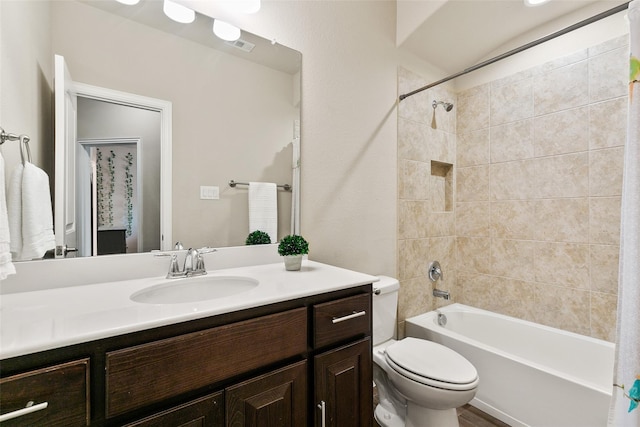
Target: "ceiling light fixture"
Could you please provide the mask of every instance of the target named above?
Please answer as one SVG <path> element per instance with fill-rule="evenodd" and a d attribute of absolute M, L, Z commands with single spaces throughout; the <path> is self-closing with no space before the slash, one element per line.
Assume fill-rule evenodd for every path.
<path fill-rule="evenodd" d="M 195 12 L 192 10 L 182 5 L 176 3 L 170 0 L 164 0 L 163 9 L 166 16 L 175 21 L 181 23 L 192 23 L 195 19 Z"/>
<path fill-rule="evenodd" d="M 215 19 L 213 23 L 213 31 L 216 36 L 224 40 L 229 41 L 234 41 L 240 39 L 241 32 L 239 28 L 233 25 L 219 19 Z"/>
<path fill-rule="evenodd" d="M 134 5 L 140 2 L 139 1 L 139 0 L 115 0 L 122 4 L 129 5 Z"/>
<path fill-rule="evenodd" d="M 550 1 L 551 0 L 524 0 L 524 2 L 525 6 L 532 7 L 541 5 Z"/>

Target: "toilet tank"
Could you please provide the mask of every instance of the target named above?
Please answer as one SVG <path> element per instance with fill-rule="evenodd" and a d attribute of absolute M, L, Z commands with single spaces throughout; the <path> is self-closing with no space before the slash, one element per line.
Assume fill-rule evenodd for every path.
<path fill-rule="evenodd" d="M 379 276 L 379 281 L 373 283 L 373 317 L 372 321 L 373 325 L 373 344 L 374 346 L 396 337 L 397 315 L 398 297 L 399 283 L 397 279 L 386 276 Z"/>

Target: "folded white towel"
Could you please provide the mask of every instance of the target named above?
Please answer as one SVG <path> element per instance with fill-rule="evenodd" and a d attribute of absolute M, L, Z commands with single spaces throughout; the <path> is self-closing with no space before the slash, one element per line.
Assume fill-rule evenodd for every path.
<path fill-rule="evenodd" d="M 278 222 L 277 213 L 277 186 L 275 183 L 255 182 L 250 182 L 248 195 L 249 201 L 249 233 L 258 230 L 268 233 L 273 244 L 277 241 L 277 226 Z"/>
<path fill-rule="evenodd" d="M 55 239 L 53 231 L 53 219 L 49 179 L 48 175 L 41 169 L 29 162 L 25 162 L 22 181 L 22 248 L 21 259 L 43 258 L 47 250 L 55 249 Z"/>
<path fill-rule="evenodd" d="M 10 250 L 13 255 L 13 259 L 18 260 L 22 251 L 22 181 L 24 166 L 20 164 L 15 167 L 9 180 L 9 184 L 7 190 L 7 206 L 10 237 Z"/>
<path fill-rule="evenodd" d="M 5 175 L 4 160 L 0 152 L 0 280 L 4 280 L 8 275 L 15 274 L 15 268 L 12 262 L 12 259 L 10 251 L 10 235 L 6 202 L 5 187 Z"/>

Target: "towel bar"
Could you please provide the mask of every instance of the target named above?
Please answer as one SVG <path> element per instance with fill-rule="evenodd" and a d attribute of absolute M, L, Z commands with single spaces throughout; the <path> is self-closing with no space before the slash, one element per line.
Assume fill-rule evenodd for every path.
<path fill-rule="evenodd" d="M 237 182 L 233 180 L 229 180 L 229 186 L 233 188 L 234 188 L 238 185 L 244 185 L 248 187 L 249 183 L 241 182 Z M 286 191 L 291 191 L 291 185 L 287 184 L 277 184 L 277 187 L 280 188 L 284 189 Z"/>
<path fill-rule="evenodd" d="M 8 133 L 0 126 L 0 145 L 4 144 L 7 141 L 20 141 L 20 151 L 22 163 L 24 165 L 25 161 L 31 162 L 31 155 L 30 148 L 28 143 L 30 140 L 29 136 L 23 134 L 19 135 Z"/>

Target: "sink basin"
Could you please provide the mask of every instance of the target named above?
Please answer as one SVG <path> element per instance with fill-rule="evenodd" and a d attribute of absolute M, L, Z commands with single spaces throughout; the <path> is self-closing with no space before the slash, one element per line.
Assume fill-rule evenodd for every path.
<path fill-rule="evenodd" d="M 238 276 L 204 276 L 180 279 L 169 279 L 165 282 L 145 288 L 131 295 L 130 299 L 135 302 L 151 304 L 174 304 L 194 302 L 221 298 L 248 291 L 258 286 L 259 282 L 253 278 Z"/>

